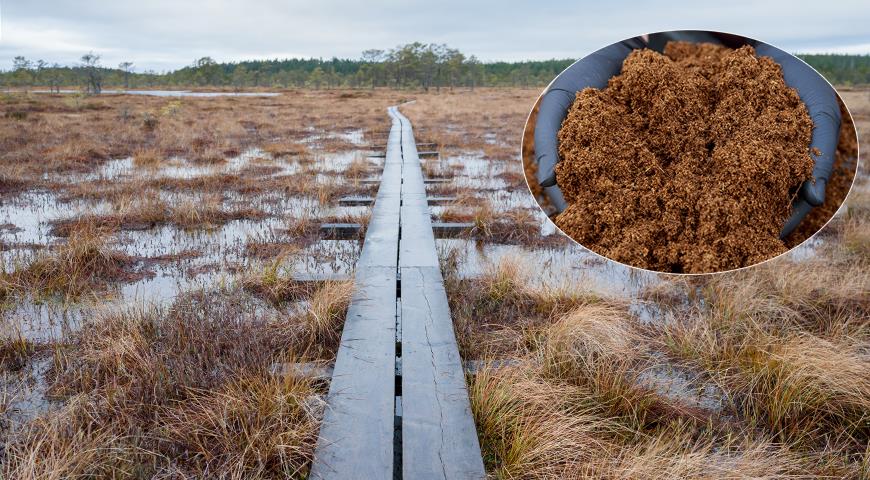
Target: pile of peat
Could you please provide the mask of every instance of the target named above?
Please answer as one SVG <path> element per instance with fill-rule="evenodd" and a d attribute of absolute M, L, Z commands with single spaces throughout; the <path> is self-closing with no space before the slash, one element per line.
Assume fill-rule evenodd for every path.
<path fill-rule="evenodd" d="M 589 88 L 579 91 L 558 135 L 561 161 L 557 167 L 557 181 L 569 205 L 555 220 L 559 227 L 585 247 L 619 262 L 656 271 L 695 273 L 721 271 L 753 264 L 786 251 L 786 244 L 778 238 L 798 186 L 812 177 L 813 161 L 809 149 L 813 124 L 796 91 L 785 85 L 780 66 L 768 57 L 758 57 L 750 45 L 735 50 L 711 44 L 670 42 L 663 55 L 650 50 L 636 50 L 627 57 L 620 74 L 612 78 L 603 90 Z"/>

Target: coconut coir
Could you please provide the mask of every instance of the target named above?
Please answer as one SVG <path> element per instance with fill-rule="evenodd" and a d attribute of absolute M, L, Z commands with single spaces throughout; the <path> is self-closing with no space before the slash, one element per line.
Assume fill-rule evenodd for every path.
<path fill-rule="evenodd" d="M 634 51 L 625 59 L 621 73 L 611 78 L 605 89 L 588 88 L 578 92 L 558 135 L 561 160 L 556 169 L 557 181 L 569 205 L 555 220 L 559 227 L 585 247 L 620 262 L 657 271 L 695 273 L 720 271 L 754 264 L 787 250 L 779 235 L 798 186 L 812 176 L 814 162 L 808 151 L 813 124 L 796 91 L 785 85 L 780 66 L 769 57 L 758 57 L 750 45 L 734 50 L 719 45 L 670 42 L 663 55 L 647 49 Z"/>

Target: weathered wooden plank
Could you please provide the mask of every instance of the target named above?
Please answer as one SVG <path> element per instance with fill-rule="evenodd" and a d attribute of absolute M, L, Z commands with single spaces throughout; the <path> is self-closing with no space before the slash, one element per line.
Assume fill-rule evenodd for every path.
<path fill-rule="evenodd" d="M 466 388 L 464 372 L 456 343 L 446 295 L 439 267 L 402 267 L 402 301 L 401 306 L 402 328 L 402 379 L 403 413 L 402 419 L 403 465 L 403 478 L 478 479 L 486 477 Z"/>
<path fill-rule="evenodd" d="M 426 178 L 424 181 L 425 184 L 444 184 L 452 182 L 452 179 L 444 178 Z"/>
<path fill-rule="evenodd" d="M 476 225 L 474 223 L 454 222 L 432 222 L 432 228 L 437 239 L 438 238 L 455 238 L 468 235 Z"/>
<path fill-rule="evenodd" d="M 428 202 L 429 206 L 439 206 L 451 204 L 457 200 L 457 197 L 453 196 L 428 196 Z"/>
<path fill-rule="evenodd" d="M 353 223 L 326 223 L 321 225 L 321 237 L 325 239 L 352 239 L 359 237 L 359 230 L 363 227 L 359 224 Z M 430 222 L 431 229 L 433 229 L 435 238 L 454 238 L 467 235 L 475 226 L 475 223 L 465 222 Z M 412 222 L 413 216 L 409 214 L 408 222 Z M 408 223 L 417 225 L 421 222 Z M 426 215 L 431 217 L 427 210 Z M 412 232 L 409 227 L 407 232 Z"/>
<path fill-rule="evenodd" d="M 349 196 L 347 197 L 342 197 L 339 201 L 339 206 L 368 206 L 373 204 L 375 199 L 373 197 L 359 196 Z M 429 206 L 442 206 L 451 204 L 457 200 L 457 197 L 453 196 L 428 196 L 427 201 Z"/>
<path fill-rule="evenodd" d="M 390 479 L 393 474 L 394 389 L 395 345 L 396 271 L 394 267 L 377 267 L 371 266 L 357 271 L 355 294 L 349 307 L 327 399 L 327 406 L 321 426 L 311 476 L 315 479 L 344 479 L 357 478 Z"/>
<path fill-rule="evenodd" d="M 320 430 L 310 477 L 314 479 L 392 479 L 394 472 L 395 393 L 395 350 L 396 334 L 399 226 L 401 182 L 400 126 L 395 121 L 389 140 L 390 146 L 362 249 L 355 271 L 355 292 L 348 309 L 327 398 L 327 404 Z"/>
<path fill-rule="evenodd" d="M 401 212 L 402 224 L 402 240 L 399 246 L 399 268 L 402 288 L 400 309 L 402 350 L 402 478 L 484 479 L 485 472 L 466 388 L 463 367 L 456 342 L 447 298 L 439 265 L 423 176 L 410 122 L 396 111 L 402 125 L 403 187 Z"/>
<path fill-rule="evenodd" d="M 374 198 L 367 196 L 346 196 L 339 199 L 338 204 L 341 206 L 368 206 L 374 204 Z"/>
<path fill-rule="evenodd" d="M 355 274 L 355 293 L 349 308 L 336 360 L 310 478 L 391 478 L 400 471 L 405 478 L 476 479 L 485 475 L 465 385 L 465 381 L 435 248 L 435 232 L 428 207 L 429 201 L 410 122 L 394 106 L 388 110 L 393 122 L 385 156 L 384 169 Z M 401 377 L 401 398 L 395 390 L 397 374 Z M 400 357 L 396 355 L 397 331 L 401 339 Z M 299 374 L 295 365 L 288 374 Z M 394 441 L 403 448 L 394 452 Z"/>
<path fill-rule="evenodd" d="M 349 239 L 358 237 L 361 227 L 363 226 L 357 223 L 323 223 L 320 227 L 320 232 L 321 238 L 328 239 Z"/>
<path fill-rule="evenodd" d="M 402 240 L 399 246 L 399 266 L 427 266 L 438 267 L 439 263 L 433 231 L 425 194 L 404 194 L 402 207 Z"/>
<path fill-rule="evenodd" d="M 298 378 L 307 378 L 317 381 L 330 380 L 333 373 L 333 364 L 325 364 L 318 362 L 304 362 L 300 363 L 292 362 L 284 362 L 282 363 L 274 363 L 269 370 L 272 375 L 281 376 L 288 376 Z M 521 364 L 521 360 L 514 358 L 506 358 L 504 359 L 482 360 L 465 360 L 462 362 L 464 371 L 466 375 L 475 375 L 485 370 L 498 370 L 513 367 Z M 396 366 L 396 374 L 401 376 L 401 362 L 399 357 Z"/>
<path fill-rule="evenodd" d="M 380 184 L 367 228 L 365 239 L 360 257 L 357 263 L 357 268 L 368 266 L 397 266 L 397 255 L 399 239 L 400 213 L 402 178 L 402 166 L 399 125 L 390 141 L 394 145 L 390 150 L 385 162 Z"/>
<path fill-rule="evenodd" d="M 418 148 L 420 147 L 437 148 L 439 144 L 429 142 L 431 143 L 415 143 Z M 388 147 L 384 144 L 375 144 L 373 145 L 369 145 L 368 148 L 375 150 L 384 150 Z"/>

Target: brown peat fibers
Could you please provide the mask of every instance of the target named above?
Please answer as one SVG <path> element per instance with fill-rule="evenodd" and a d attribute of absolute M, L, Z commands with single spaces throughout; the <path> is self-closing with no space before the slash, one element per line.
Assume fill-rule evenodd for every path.
<path fill-rule="evenodd" d="M 711 44 L 670 42 L 663 55 L 650 50 L 636 50 L 625 59 L 621 73 L 611 79 L 603 90 L 588 88 L 578 92 L 558 135 L 561 161 L 556 168 L 557 181 L 569 205 L 555 220 L 559 227 L 585 247 L 619 262 L 656 271 L 693 273 L 714 272 L 750 265 L 784 252 L 788 247 L 778 238 L 798 186 L 812 176 L 814 162 L 808 151 L 813 124 L 798 94 L 784 83 L 780 66 L 769 57 L 758 57 L 749 45 L 735 50 Z"/>

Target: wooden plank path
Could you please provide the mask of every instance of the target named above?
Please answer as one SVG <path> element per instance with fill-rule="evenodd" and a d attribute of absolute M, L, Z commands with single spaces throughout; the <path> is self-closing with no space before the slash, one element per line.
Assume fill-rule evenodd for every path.
<path fill-rule="evenodd" d="M 382 178 L 355 273 L 355 292 L 349 308 L 338 351 L 310 477 L 317 479 L 483 479 L 485 474 L 465 384 L 463 368 L 456 342 L 437 254 L 425 186 L 411 124 L 395 107 L 389 108 L 392 121 Z"/>

